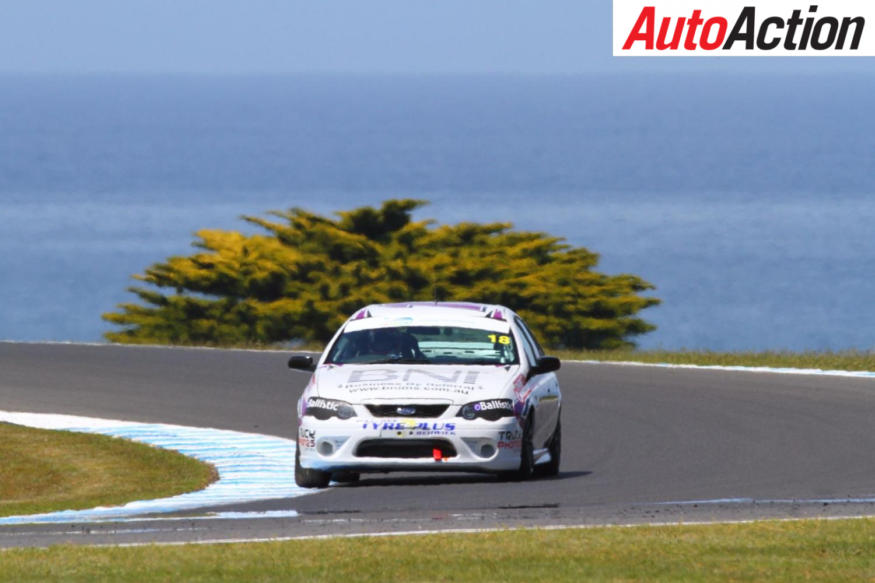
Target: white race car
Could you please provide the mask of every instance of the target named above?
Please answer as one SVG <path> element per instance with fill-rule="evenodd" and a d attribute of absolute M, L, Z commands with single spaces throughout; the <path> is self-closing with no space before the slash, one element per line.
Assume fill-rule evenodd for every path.
<path fill-rule="evenodd" d="M 468 303 L 415 302 L 373 305 L 360 309 L 340 328 L 316 363 L 311 356 L 291 356 L 288 367 L 315 372 L 299 400 L 295 479 L 299 487 L 326 487 L 330 481 L 356 481 L 361 472 L 450 470 L 500 473 L 510 478 L 527 479 L 536 472 L 554 476 L 559 470 L 561 447 L 560 409 L 561 395 L 555 372 L 561 364 L 558 358 L 545 355 L 529 329 L 517 314 L 503 306 Z"/>

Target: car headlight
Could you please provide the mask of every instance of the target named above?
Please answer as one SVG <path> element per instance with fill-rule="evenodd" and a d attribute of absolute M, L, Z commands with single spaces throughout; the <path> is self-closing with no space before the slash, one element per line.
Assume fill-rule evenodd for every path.
<path fill-rule="evenodd" d="M 311 416 L 320 420 L 325 420 L 334 417 L 344 420 L 355 416 L 355 411 L 351 405 L 345 401 L 315 397 L 310 397 L 305 402 L 303 413 L 304 416 Z"/>
<path fill-rule="evenodd" d="M 462 406 L 457 415 L 466 419 L 471 420 L 478 418 L 494 421 L 504 417 L 511 417 L 514 415 L 513 406 L 513 401 L 509 399 L 493 399 L 491 400 L 485 400 L 468 403 Z"/>

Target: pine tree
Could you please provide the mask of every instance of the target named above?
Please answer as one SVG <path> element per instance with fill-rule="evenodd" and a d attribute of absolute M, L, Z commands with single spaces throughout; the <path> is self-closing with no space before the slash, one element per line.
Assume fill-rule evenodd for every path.
<path fill-rule="evenodd" d="M 412 221 L 411 213 L 426 201 L 405 199 L 384 201 L 380 208 L 366 207 L 336 213 L 338 218 L 329 218 L 297 208 L 269 213 L 270 219 L 247 216 L 242 219 L 261 228 L 267 234 L 247 235 L 234 231 L 202 230 L 196 233 L 195 255 L 171 257 L 133 277 L 147 285 L 129 288 L 141 302 L 121 304 L 118 312 L 104 314 L 103 318 L 123 328 L 104 334 L 112 342 L 230 345 L 237 344 L 268 344 L 293 341 L 325 343 L 347 316 L 365 304 L 393 301 L 448 299 L 504 304 L 519 312 L 546 346 L 599 349 L 634 346 L 630 338 L 655 328 L 635 315 L 660 300 L 639 294 L 654 287 L 637 276 L 626 274 L 611 276 L 594 271 L 599 256 L 582 247 L 573 247 L 545 233 L 517 231 L 508 223 L 434 225 L 434 221 Z"/>

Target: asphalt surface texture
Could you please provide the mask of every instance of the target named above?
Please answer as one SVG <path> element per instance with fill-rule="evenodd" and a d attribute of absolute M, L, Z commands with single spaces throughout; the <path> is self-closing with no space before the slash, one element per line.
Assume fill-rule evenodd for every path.
<path fill-rule="evenodd" d="M 239 540 L 364 533 L 535 526 L 664 523 L 806 517 L 875 515 L 875 379 L 593 364 L 566 362 L 558 373 L 563 395 L 563 455 L 560 476 L 524 482 L 503 481 L 486 474 L 365 474 L 357 484 L 335 486 L 311 495 L 204 509 L 208 511 L 297 511 L 294 517 L 202 520 L 181 515 L 175 520 L 144 520 L 135 522 L 0 526 L 0 547 L 49 545 L 58 543 L 105 544 Z M 91 345 L 0 343 L 0 406 L 2 410 L 66 414 L 227 429 L 296 438 L 295 405 L 309 374 L 288 370 L 284 352 Z"/>

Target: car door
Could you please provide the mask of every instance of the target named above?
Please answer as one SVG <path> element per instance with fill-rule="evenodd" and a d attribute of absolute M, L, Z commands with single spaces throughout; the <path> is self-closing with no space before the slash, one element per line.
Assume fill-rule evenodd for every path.
<path fill-rule="evenodd" d="M 545 447 L 552 436 L 558 419 L 560 398 L 558 382 L 555 374 L 551 372 L 542 374 L 530 375 L 525 385 L 524 390 L 535 412 L 533 434 L 533 443 L 535 448 Z M 515 322 L 519 340 L 530 366 L 534 365 L 539 357 L 543 355 L 543 351 L 523 321 L 517 316 Z"/>

